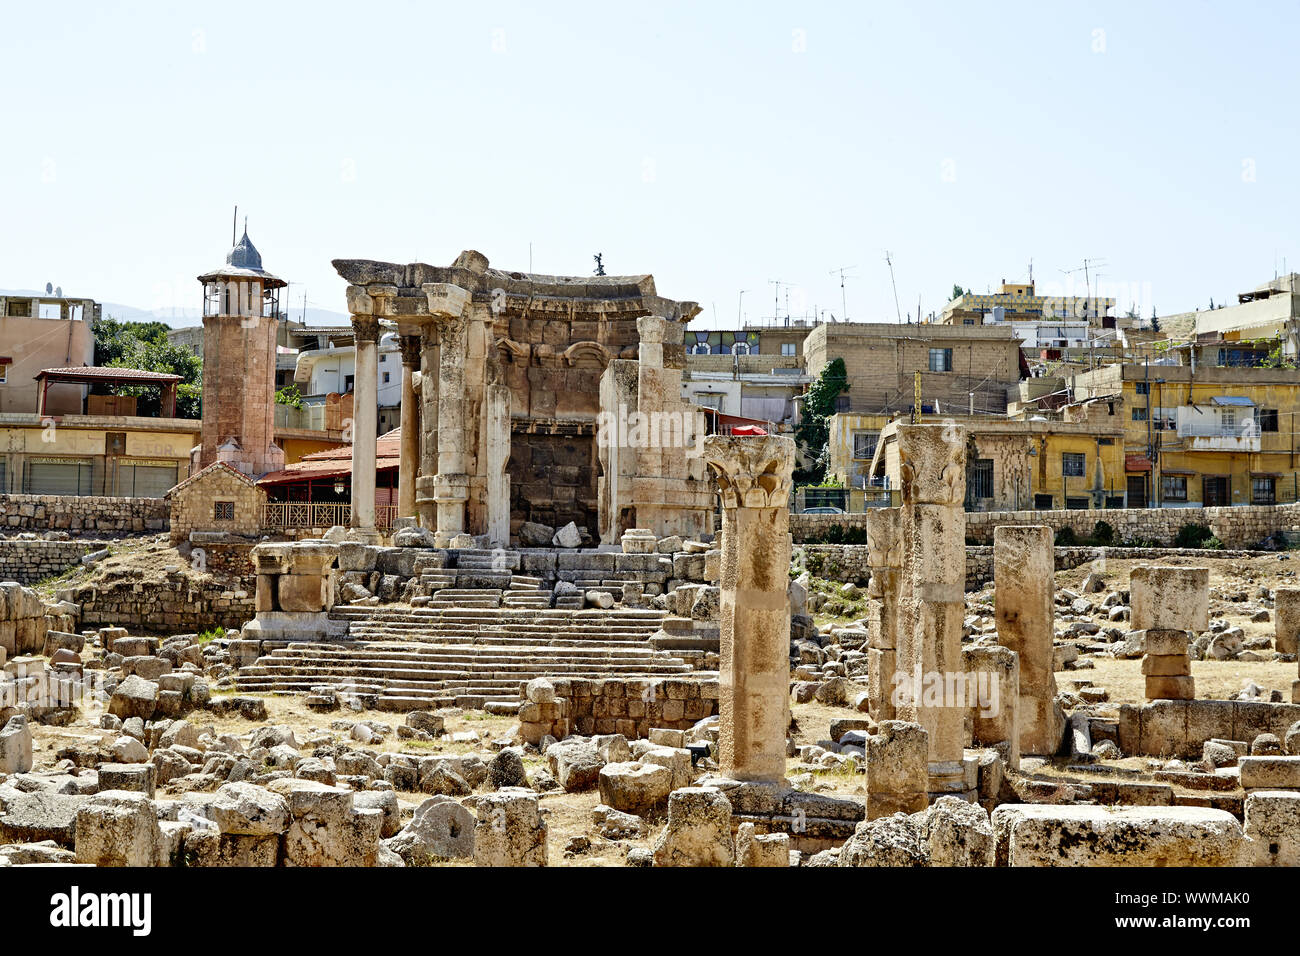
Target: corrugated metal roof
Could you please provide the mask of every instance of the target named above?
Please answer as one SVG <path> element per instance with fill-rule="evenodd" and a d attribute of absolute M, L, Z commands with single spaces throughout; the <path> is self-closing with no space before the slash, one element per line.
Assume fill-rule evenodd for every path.
<path fill-rule="evenodd" d="M 1234 396 L 1226 395 L 1224 396 L 1216 396 L 1211 399 L 1212 404 L 1220 406 L 1237 406 L 1254 407 L 1256 403 L 1250 398 L 1243 396 Z"/>

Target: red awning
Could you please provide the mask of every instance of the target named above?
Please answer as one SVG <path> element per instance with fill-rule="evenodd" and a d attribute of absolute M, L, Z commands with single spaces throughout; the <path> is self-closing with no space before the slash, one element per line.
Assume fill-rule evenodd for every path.
<path fill-rule="evenodd" d="M 764 436 L 768 434 L 765 429 L 755 425 L 738 425 L 730 428 L 730 434 L 744 436 Z"/>
<path fill-rule="evenodd" d="M 1125 470 L 1128 472 L 1148 472 L 1152 470 L 1152 462 L 1146 455 L 1140 454 L 1126 454 L 1125 459 Z"/>

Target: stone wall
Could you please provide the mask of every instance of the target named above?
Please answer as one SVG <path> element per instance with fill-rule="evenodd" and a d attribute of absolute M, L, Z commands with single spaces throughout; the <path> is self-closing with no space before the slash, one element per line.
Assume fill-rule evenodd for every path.
<path fill-rule="evenodd" d="M 1069 526 L 1081 537 L 1091 536 L 1097 522 L 1104 520 L 1114 528 L 1117 543 L 1142 541 L 1165 547 L 1171 544 L 1182 526 L 1189 523 L 1207 525 L 1227 548 L 1252 549 L 1271 535 L 1282 532 L 1300 532 L 1300 505 L 1260 506 L 1085 510 L 1056 510 L 1005 512 L 966 512 L 966 534 L 968 543 L 992 545 L 994 529 L 1001 525 L 1048 525 L 1056 531 Z M 837 527 L 865 539 L 866 514 L 823 515 L 791 514 L 790 525 L 796 544 L 823 538 L 830 529 Z"/>
<path fill-rule="evenodd" d="M 1055 547 L 1054 552 L 1055 571 L 1068 570 L 1100 558 L 1119 559 L 1137 559 L 1158 561 L 1173 557 L 1190 557 L 1199 560 L 1239 560 L 1261 552 L 1230 550 L 1156 548 L 1141 548 Z M 804 552 L 806 565 L 814 575 L 831 580 L 856 583 L 864 587 L 869 582 L 868 549 L 866 545 L 798 545 L 798 550 Z M 989 546 L 968 546 L 966 550 L 966 590 L 975 590 L 993 581 L 993 548 Z"/>
<path fill-rule="evenodd" d="M 169 526 L 170 510 L 167 500 L 160 498 L 126 498 L 81 496 L 0 495 L 0 528 L 21 531 L 66 530 L 76 532 L 146 533 L 166 530 Z"/>
<path fill-rule="evenodd" d="M 214 627 L 239 628 L 254 617 L 254 590 L 251 578 L 235 587 L 208 576 L 192 578 L 182 573 L 171 573 L 161 580 L 152 579 L 147 583 L 137 580 L 123 580 L 60 590 L 57 597 L 80 605 L 82 627 L 119 626 L 134 632 L 173 634 L 178 633 L 198 633 Z"/>
<path fill-rule="evenodd" d="M 261 528 L 266 495 L 253 481 L 225 463 L 218 462 L 197 473 L 168 492 L 171 509 L 171 541 L 178 544 L 194 531 L 256 536 Z"/>
<path fill-rule="evenodd" d="M 78 566 L 83 555 L 104 547 L 107 542 L 83 539 L 64 541 L 26 540 L 9 539 L 0 541 L 0 580 L 16 581 L 23 584 L 30 584 L 62 573 L 70 568 Z"/>
<path fill-rule="evenodd" d="M 680 678 L 623 678 L 589 679 L 551 678 L 555 700 L 548 704 L 529 701 L 525 684 L 521 689 L 522 706 L 518 715 L 527 738 L 549 732 L 558 738 L 564 735 L 622 734 L 629 739 L 645 738 L 652 728 L 686 730 L 697 722 L 718 712 L 719 685 L 717 680 L 700 680 Z"/>

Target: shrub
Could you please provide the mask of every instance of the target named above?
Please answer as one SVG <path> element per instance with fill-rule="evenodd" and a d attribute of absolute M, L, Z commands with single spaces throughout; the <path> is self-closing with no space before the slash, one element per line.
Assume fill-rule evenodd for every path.
<path fill-rule="evenodd" d="M 1113 527 L 1107 522 L 1103 520 L 1098 520 L 1095 525 L 1093 532 L 1093 539 L 1096 544 L 1105 546 L 1113 544 L 1115 537 L 1115 532 Z"/>
<path fill-rule="evenodd" d="M 1054 537 L 1054 545 L 1063 547 L 1074 546 L 1079 542 L 1076 534 L 1072 527 L 1067 526 L 1058 530 Z"/>
<path fill-rule="evenodd" d="M 1212 536 L 1204 540 L 1201 545 L 1201 549 L 1208 549 L 1221 550 L 1225 547 L 1222 541 L 1216 536 Z"/>
<path fill-rule="evenodd" d="M 1178 548 L 1201 548 L 1204 542 L 1213 537 L 1213 533 L 1207 525 L 1190 522 L 1181 526 L 1174 540 L 1174 546 Z"/>

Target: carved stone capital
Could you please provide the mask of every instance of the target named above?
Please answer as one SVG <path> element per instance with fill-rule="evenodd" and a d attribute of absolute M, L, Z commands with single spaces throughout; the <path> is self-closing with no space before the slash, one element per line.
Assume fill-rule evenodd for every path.
<path fill-rule="evenodd" d="M 668 320 L 659 316 L 650 315 L 636 318 L 639 341 L 644 344 L 662 344 L 665 340 L 666 331 Z"/>
<path fill-rule="evenodd" d="M 399 336 L 399 341 L 403 365 L 412 368 L 420 367 L 421 349 L 421 340 L 419 334 L 403 334 Z"/>
<path fill-rule="evenodd" d="M 930 504 L 958 507 L 962 505 L 965 495 L 966 429 L 953 423 L 899 425 L 897 435 L 903 503 Z"/>
<path fill-rule="evenodd" d="M 351 316 L 355 340 L 358 345 L 362 343 L 377 343 L 379 339 L 379 324 L 377 318 L 373 315 L 355 315 Z"/>
<path fill-rule="evenodd" d="M 703 457 L 719 486 L 724 507 L 731 508 L 743 507 L 756 508 L 787 507 L 791 488 L 796 445 L 792 439 L 779 436 L 740 436 L 712 435 L 705 439 Z"/>
<path fill-rule="evenodd" d="M 900 509 L 894 508 L 882 508 L 869 510 L 865 515 L 869 566 L 875 568 L 898 568 L 903 566 L 903 541 Z"/>
<path fill-rule="evenodd" d="M 471 300 L 471 291 L 450 283 L 424 283 L 421 287 L 427 298 L 429 315 L 435 319 L 446 317 L 459 317 L 464 314 Z"/>

